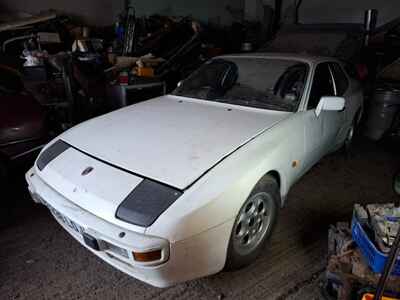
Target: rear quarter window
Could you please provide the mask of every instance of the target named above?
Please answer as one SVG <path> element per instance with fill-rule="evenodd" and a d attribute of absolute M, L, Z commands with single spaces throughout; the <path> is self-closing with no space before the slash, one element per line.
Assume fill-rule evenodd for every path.
<path fill-rule="evenodd" d="M 346 75 L 341 66 L 337 63 L 331 63 L 330 65 L 332 70 L 335 82 L 337 92 L 337 96 L 343 96 L 346 92 L 349 86 L 349 81 Z"/>

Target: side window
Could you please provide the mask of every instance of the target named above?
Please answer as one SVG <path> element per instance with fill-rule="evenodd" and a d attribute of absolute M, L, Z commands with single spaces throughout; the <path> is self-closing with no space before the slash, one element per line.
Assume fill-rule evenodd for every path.
<path fill-rule="evenodd" d="M 328 63 L 320 63 L 316 68 L 314 74 L 313 81 L 312 85 L 307 109 L 312 109 L 316 108 L 322 96 L 335 96 L 332 78 Z"/>
<path fill-rule="evenodd" d="M 331 68 L 334 78 L 336 86 L 337 94 L 337 96 L 343 96 L 347 90 L 349 86 L 349 83 L 345 73 L 344 72 L 341 66 L 337 63 L 330 63 Z"/>
<path fill-rule="evenodd" d="M 291 105 L 295 108 L 299 105 L 298 104 L 302 97 L 308 70 L 308 66 L 304 64 L 298 64 L 290 67 L 283 73 L 276 84 L 274 88 L 274 93 L 283 99 L 283 101 Z"/>

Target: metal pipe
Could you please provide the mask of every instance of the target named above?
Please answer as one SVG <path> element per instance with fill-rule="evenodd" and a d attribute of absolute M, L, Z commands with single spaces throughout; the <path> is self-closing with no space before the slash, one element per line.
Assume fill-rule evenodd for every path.
<path fill-rule="evenodd" d="M 390 253 L 384 269 L 384 271 L 380 278 L 377 288 L 376 294 L 375 295 L 374 300 L 381 300 L 383 296 L 385 289 L 386 283 L 388 278 L 392 272 L 393 269 L 400 251 L 400 229 L 397 234 L 396 238 L 393 244 L 392 244 Z"/>
<path fill-rule="evenodd" d="M 364 20 L 364 26 L 365 34 L 364 45 L 367 46 L 369 45 L 370 37 L 371 33 L 376 29 L 378 13 L 378 10 L 374 9 L 369 9 L 365 11 Z"/>
<path fill-rule="evenodd" d="M 299 10 L 302 3 L 302 0 L 297 0 L 295 4 L 295 24 L 299 24 Z"/>

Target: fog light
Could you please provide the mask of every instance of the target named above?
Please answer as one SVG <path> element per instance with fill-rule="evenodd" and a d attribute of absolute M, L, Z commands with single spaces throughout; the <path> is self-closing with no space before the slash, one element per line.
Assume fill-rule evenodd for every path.
<path fill-rule="evenodd" d="M 149 262 L 161 260 L 162 253 L 161 250 L 154 250 L 156 251 L 144 252 L 132 252 L 133 256 L 135 261 L 142 262 Z"/>

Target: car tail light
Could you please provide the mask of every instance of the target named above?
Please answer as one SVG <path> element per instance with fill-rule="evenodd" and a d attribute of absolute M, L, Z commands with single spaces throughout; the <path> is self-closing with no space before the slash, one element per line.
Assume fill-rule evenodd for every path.
<path fill-rule="evenodd" d="M 161 260 L 162 255 L 162 251 L 160 250 L 154 250 L 156 251 L 142 252 L 132 252 L 133 256 L 135 261 L 140 262 L 151 262 Z"/>

